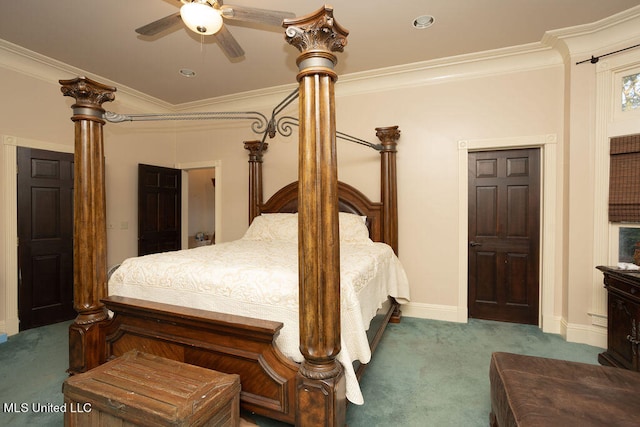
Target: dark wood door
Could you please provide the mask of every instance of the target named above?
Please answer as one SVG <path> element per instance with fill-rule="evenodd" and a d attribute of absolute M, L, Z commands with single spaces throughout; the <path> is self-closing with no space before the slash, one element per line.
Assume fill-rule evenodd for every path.
<path fill-rule="evenodd" d="M 17 220 L 18 232 L 18 263 L 19 279 L 18 302 L 20 330 L 46 325 L 74 318 L 76 314 L 73 307 L 73 172 L 74 158 L 73 154 L 55 152 L 19 147 L 17 151 L 18 167 L 17 190 L 18 204 Z"/>
<path fill-rule="evenodd" d="M 181 249 L 181 170 L 143 164 L 139 164 L 138 184 L 138 255 L 142 255 L 177 250 Z"/>
<path fill-rule="evenodd" d="M 499 151 L 469 153 L 469 247 L 468 308 L 470 317 L 529 324 L 538 324 L 539 286 L 540 181 L 540 149 L 520 149 Z"/>

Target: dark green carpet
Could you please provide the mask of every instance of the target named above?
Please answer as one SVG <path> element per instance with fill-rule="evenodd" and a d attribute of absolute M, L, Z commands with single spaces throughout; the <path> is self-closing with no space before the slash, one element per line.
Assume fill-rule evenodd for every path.
<path fill-rule="evenodd" d="M 487 426 L 490 407 L 488 369 L 491 352 L 503 351 L 597 364 L 597 355 L 602 349 L 586 345 L 567 343 L 559 336 L 542 333 L 537 327 L 471 319 L 468 324 L 452 323 L 404 317 L 401 324 L 389 326 L 375 356 L 361 382 L 365 401 L 363 406 L 350 405 L 347 412 L 347 422 L 350 427 L 393 426 Z M 60 405 L 63 401 L 61 385 L 67 376 L 67 322 L 22 332 L 0 345 L 0 426 L 61 426 L 63 417 L 61 413 L 33 412 L 34 405 Z M 28 406 L 27 412 L 6 412 L 11 402 Z M 252 418 L 261 426 L 280 426 L 281 424 L 256 416 Z"/>
<path fill-rule="evenodd" d="M 7 426 L 62 426 L 63 417 L 62 413 L 38 412 L 41 406 L 63 404 L 63 396 L 61 391 L 62 383 L 67 377 L 66 370 L 68 366 L 68 327 L 70 321 L 25 331 L 10 337 L 6 343 L 0 344 L 0 421 L 0 425 Z M 11 403 L 16 404 L 19 409 L 25 412 L 7 412 Z"/>
<path fill-rule="evenodd" d="M 442 322 L 405 318 L 400 325 L 391 325 L 381 342 L 384 350 L 376 354 L 362 381 L 365 405 L 349 407 L 348 423 L 351 427 L 381 425 L 393 425 L 395 420 L 403 420 L 402 426 L 487 426 L 489 422 L 490 402 L 488 370 L 491 352 L 502 351 L 593 363 L 597 363 L 597 355 L 602 349 L 584 345 L 566 343 L 560 336 L 543 334 L 538 327 L 496 322 L 472 320 L 467 324 Z"/>

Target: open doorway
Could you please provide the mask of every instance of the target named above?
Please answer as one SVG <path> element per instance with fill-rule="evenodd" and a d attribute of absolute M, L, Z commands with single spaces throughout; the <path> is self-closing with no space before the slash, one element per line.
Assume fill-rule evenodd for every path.
<path fill-rule="evenodd" d="M 188 248 L 191 248 L 208 245 L 215 244 L 215 168 L 200 168 L 198 169 L 192 169 L 187 171 L 188 179 Z"/>
<path fill-rule="evenodd" d="M 221 209 L 222 205 L 222 162 L 218 160 L 176 164 L 175 168 L 182 170 L 182 249 L 186 249 L 224 241 L 221 225 L 222 221 Z M 196 242 L 195 237 L 197 233 L 203 233 L 202 237 L 208 238 Z"/>

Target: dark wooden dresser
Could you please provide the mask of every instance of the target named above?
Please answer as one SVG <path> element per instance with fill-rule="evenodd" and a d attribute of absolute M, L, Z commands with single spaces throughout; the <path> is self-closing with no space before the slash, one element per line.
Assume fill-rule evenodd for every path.
<path fill-rule="evenodd" d="M 608 329 L 607 350 L 598 356 L 598 360 L 601 364 L 624 368 L 636 371 L 640 371 L 639 355 L 638 355 L 640 339 L 640 271 L 622 270 L 612 267 L 599 266 L 596 268 L 604 273 L 604 285 L 608 293 Z"/>

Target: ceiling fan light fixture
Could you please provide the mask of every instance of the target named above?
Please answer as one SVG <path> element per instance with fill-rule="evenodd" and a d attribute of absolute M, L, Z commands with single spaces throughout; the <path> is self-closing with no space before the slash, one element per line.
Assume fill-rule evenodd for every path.
<path fill-rule="evenodd" d="M 219 12 L 207 3 L 202 3 L 197 0 L 183 5 L 180 10 L 180 14 L 186 26 L 197 34 L 206 35 L 210 35 L 214 34 L 220 30 L 223 24 L 223 20 Z"/>

